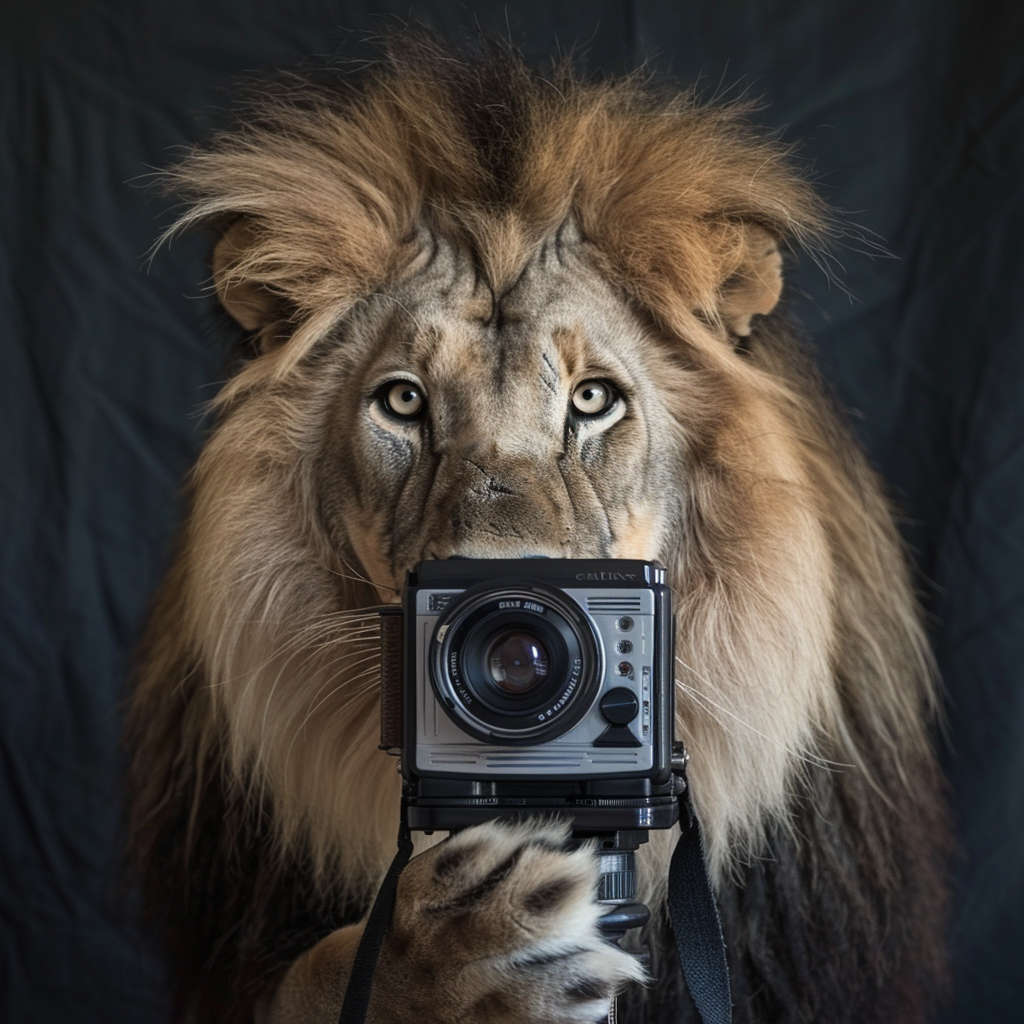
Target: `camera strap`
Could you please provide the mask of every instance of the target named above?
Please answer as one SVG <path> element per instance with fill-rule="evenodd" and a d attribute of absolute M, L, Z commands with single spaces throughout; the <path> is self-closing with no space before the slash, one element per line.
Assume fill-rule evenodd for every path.
<path fill-rule="evenodd" d="M 382 882 L 365 925 L 356 953 L 339 1018 L 339 1024 L 364 1024 L 372 992 L 375 970 L 381 947 L 393 915 L 400 875 L 410 859 L 413 851 L 412 837 L 406 821 L 406 811 L 403 799 L 397 852 Z"/>
<path fill-rule="evenodd" d="M 679 796 L 680 819 L 679 824 L 681 833 L 672 856 L 669 873 L 668 902 L 669 916 L 686 985 L 703 1024 L 732 1024 L 732 1001 L 726 950 L 719 914 L 707 868 L 702 831 L 690 798 L 689 784 Z"/>

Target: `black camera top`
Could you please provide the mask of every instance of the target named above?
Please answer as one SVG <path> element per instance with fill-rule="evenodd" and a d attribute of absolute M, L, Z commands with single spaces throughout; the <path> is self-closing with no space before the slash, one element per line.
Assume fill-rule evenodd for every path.
<path fill-rule="evenodd" d="M 443 587 L 452 583 L 466 588 L 476 582 L 493 582 L 505 578 L 522 579 L 527 576 L 531 581 L 559 587 L 578 586 L 595 587 L 652 586 L 665 584 L 665 569 L 657 563 L 638 560 L 616 559 L 554 559 L 539 557 L 520 559 L 478 559 L 455 558 L 422 562 L 408 574 L 407 585 L 411 587 Z"/>

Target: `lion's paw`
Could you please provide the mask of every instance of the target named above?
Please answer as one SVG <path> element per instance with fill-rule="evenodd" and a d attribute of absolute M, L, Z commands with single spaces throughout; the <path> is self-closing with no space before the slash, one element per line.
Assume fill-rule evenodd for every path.
<path fill-rule="evenodd" d="M 613 994 L 629 981 L 644 981 L 644 971 L 636 959 L 601 938 L 597 923 L 606 908 L 596 902 L 598 864 L 592 846 L 571 847 L 566 822 L 541 821 L 492 822 L 469 829 L 412 861 L 400 881 L 395 917 L 382 953 L 377 992 L 389 1008 L 385 1019 L 514 1024 L 529 1022 L 591 1023 L 605 1018 Z"/>

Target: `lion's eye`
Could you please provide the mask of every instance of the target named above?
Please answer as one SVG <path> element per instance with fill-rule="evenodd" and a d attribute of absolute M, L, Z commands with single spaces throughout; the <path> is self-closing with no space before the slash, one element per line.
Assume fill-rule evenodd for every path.
<path fill-rule="evenodd" d="M 419 385 L 407 380 L 389 382 L 383 385 L 378 393 L 380 401 L 388 411 L 397 417 L 411 419 L 419 417 L 425 408 L 425 398 Z"/>
<path fill-rule="evenodd" d="M 587 416 L 597 416 L 608 410 L 615 402 L 617 396 L 615 390 L 609 382 L 598 380 L 586 380 L 577 385 L 572 394 L 572 405 L 575 412 L 580 415 Z"/>

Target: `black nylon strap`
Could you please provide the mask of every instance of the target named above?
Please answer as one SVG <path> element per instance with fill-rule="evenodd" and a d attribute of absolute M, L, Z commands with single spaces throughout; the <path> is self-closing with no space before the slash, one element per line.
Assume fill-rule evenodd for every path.
<path fill-rule="evenodd" d="M 411 857 L 413 846 L 409 828 L 405 823 L 406 816 L 404 805 L 402 811 L 402 824 L 399 831 L 397 852 L 381 885 L 365 925 L 355 957 L 348 985 L 339 1018 L 339 1024 L 364 1024 L 371 996 L 375 970 L 381 947 L 393 915 L 400 875 Z"/>
<path fill-rule="evenodd" d="M 692 806 L 688 788 L 680 796 L 680 835 L 670 865 L 668 895 L 669 915 L 685 980 L 692 999 L 704 1024 L 731 1024 L 732 1015 L 731 993 L 725 945 L 719 916 L 705 860 L 703 838 L 700 825 Z"/>

